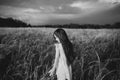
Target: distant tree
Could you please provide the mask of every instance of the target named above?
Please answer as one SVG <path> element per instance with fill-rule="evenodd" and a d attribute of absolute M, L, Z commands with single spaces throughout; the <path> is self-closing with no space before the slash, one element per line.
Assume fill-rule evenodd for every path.
<path fill-rule="evenodd" d="M 27 27 L 31 26 L 31 25 L 19 20 L 11 18 L 0 18 L 0 27 Z"/>
<path fill-rule="evenodd" d="M 116 22 L 116 23 L 111 26 L 115 28 L 120 28 L 120 22 Z"/>

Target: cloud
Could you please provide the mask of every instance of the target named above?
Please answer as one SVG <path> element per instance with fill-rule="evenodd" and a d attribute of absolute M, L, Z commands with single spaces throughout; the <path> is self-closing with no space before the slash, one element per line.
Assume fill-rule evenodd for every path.
<path fill-rule="evenodd" d="M 120 3 L 120 0 L 99 0 L 99 2 L 111 3 Z"/>
<path fill-rule="evenodd" d="M 108 5 L 103 4 L 99 3 L 96 1 L 74 1 L 73 3 L 69 4 L 69 7 L 78 9 L 80 12 L 79 11 L 79 16 L 77 17 L 81 17 L 82 14 L 82 17 L 93 14 L 94 13 L 99 12 L 106 9 L 107 7 L 108 9 Z"/>
<path fill-rule="evenodd" d="M 107 2 L 109 2 L 113 3 L 114 2 L 120 2 L 120 0 L 97 0 L 99 1 L 95 0 L 97 1 L 91 0 L 87 1 L 89 0 L 85 1 L 83 1 L 77 0 L 79 1 L 75 1 L 72 3 L 68 5 L 73 8 L 74 7 L 75 8 L 79 8 L 81 10 L 89 12 L 93 12 L 96 11 L 94 12 L 99 11 L 109 9 L 115 6 L 117 5 L 115 4 L 111 4 Z"/>
<path fill-rule="evenodd" d="M 52 13 L 56 11 L 56 7 L 50 6 L 40 6 L 39 9 L 44 13 Z"/>
<path fill-rule="evenodd" d="M 31 8 L 30 8 L 23 9 L 23 12 L 26 13 L 40 13 L 42 11 L 40 10 Z"/>
<path fill-rule="evenodd" d="M 74 7 L 79 8 L 83 10 L 86 9 L 90 9 L 95 7 L 95 5 L 93 5 L 93 3 L 89 1 L 85 2 L 80 1 L 77 1 L 73 2 L 71 5 L 70 3 L 70 7 Z"/>

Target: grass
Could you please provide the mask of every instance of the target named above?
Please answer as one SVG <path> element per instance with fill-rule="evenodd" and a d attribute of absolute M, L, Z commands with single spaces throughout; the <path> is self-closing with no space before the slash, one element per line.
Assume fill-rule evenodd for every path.
<path fill-rule="evenodd" d="M 50 70 L 54 61 L 55 50 L 54 50 L 52 33 L 53 33 L 55 29 L 37 28 L 17 28 L 19 29 L 13 28 L 1 28 L 0 31 L 0 67 L 1 71 L 0 72 L 0 76 L 1 80 L 55 80 L 55 76 L 50 78 L 47 72 Z M 76 58 L 73 63 L 72 65 L 73 69 L 73 80 L 120 80 L 120 30 L 114 29 L 65 29 L 68 34 L 69 38 L 73 44 L 75 55 L 76 53 Z"/>

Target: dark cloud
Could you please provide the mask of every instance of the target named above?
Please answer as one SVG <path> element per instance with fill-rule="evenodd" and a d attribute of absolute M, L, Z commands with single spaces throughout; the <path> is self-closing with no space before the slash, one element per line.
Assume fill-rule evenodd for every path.
<path fill-rule="evenodd" d="M 0 0 L 0 5 L 7 5 L 14 6 L 27 7 L 36 7 L 36 8 L 40 6 L 49 6 L 47 5 L 54 6 L 58 6 L 66 4 L 71 3 L 74 1 L 72 0 Z"/>
<path fill-rule="evenodd" d="M 0 0 L 0 5 L 5 5 L 16 6 L 20 6 L 21 2 L 22 4 L 21 0 Z"/>
<path fill-rule="evenodd" d="M 78 18 L 80 17 L 73 19 L 69 20 L 65 19 L 61 19 L 50 21 L 49 24 L 65 24 L 69 23 L 67 24 L 71 23 L 84 24 L 88 23 L 86 24 L 112 24 L 116 22 L 120 21 L 120 5 L 119 5 L 115 7 L 114 7 L 111 9 L 100 12 L 94 13 L 90 15 L 84 16 L 86 17 L 82 17 Z"/>

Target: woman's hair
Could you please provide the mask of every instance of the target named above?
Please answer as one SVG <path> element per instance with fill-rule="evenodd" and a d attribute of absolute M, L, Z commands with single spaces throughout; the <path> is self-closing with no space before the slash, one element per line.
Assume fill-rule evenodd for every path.
<path fill-rule="evenodd" d="M 72 63 L 74 58 L 72 57 L 74 57 L 73 48 L 72 44 L 68 38 L 68 37 L 66 33 L 63 29 L 59 28 L 61 29 L 57 29 L 53 34 L 53 36 L 56 35 L 59 39 L 62 45 L 65 52 L 65 54 L 67 58 L 69 64 L 71 64 Z"/>

